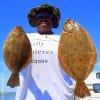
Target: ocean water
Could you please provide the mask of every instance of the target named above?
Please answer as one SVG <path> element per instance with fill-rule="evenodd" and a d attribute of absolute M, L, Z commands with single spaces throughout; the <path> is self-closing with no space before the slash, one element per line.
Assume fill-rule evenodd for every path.
<path fill-rule="evenodd" d="M 5 93 L 0 93 L 0 100 L 15 100 L 15 92 L 7 92 Z"/>

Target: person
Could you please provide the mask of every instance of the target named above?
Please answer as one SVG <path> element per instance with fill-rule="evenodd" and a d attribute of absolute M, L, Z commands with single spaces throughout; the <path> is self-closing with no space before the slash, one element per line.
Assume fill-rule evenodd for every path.
<path fill-rule="evenodd" d="M 68 76 L 62 68 L 59 61 L 58 56 L 58 47 L 60 36 L 56 34 L 53 33 L 52 29 L 58 27 L 60 18 L 60 13 L 59 9 L 54 6 L 52 6 L 48 4 L 43 4 L 39 6 L 31 9 L 28 14 L 28 20 L 30 25 L 37 28 L 37 33 L 33 33 L 27 34 L 32 46 L 32 61 L 25 69 L 20 72 L 20 86 L 17 87 L 16 95 L 15 99 L 18 100 L 74 100 L 73 85 L 72 79 Z"/>

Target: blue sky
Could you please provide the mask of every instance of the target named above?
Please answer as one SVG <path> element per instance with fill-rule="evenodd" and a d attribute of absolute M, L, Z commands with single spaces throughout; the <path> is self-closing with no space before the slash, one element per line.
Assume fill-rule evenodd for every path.
<path fill-rule="evenodd" d="M 55 6 L 59 8 L 61 12 L 61 18 L 59 26 L 57 29 L 53 29 L 53 30 L 56 34 L 60 34 L 61 33 L 63 24 L 66 19 L 71 18 L 79 23 L 87 30 L 91 37 L 96 47 L 97 53 L 97 62 L 95 66 L 94 70 L 100 70 L 100 34 L 100 1 L 98 0 L 1 0 L 0 5 L 0 41 L 0 91 L 4 89 L 6 91 L 15 91 L 15 89 L 12 89 L 6 86 L 7 81 L 10 75 L 10 72 L 6 66 L 3 59 L 3 49 L 2 51 L 4 41 L 6 38 L 9 32 L 16 26 L 21 26 L 24 30 L 24 31 L 28 33 L 35 32 L 36 32 L 36 29 L 31 27 L 28 23 L 27 18 L 27 14 L 30 9 L 44 3 L 48 3 Z M 2 87 L 1 88 L 1 83 L 4 86 Z"/>

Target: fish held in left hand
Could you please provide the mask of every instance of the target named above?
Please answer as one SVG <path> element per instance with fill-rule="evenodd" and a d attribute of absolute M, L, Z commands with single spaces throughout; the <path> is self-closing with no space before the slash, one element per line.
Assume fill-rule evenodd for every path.
<path fill-rule="evenodd" d="M 3 50 L 3 55 L 5 63 L 6 64 L 8 68 L 12 73 L 8 81 L 7 85 L 13 88 L 14 87 L 18 86 L 20 85 L 19 78 L 19 72 L 25 68 L 30 62 L 31 64 L 32 58 L 32 51 L 31 44 L 27 36 L 24 31 L 20 26 L 16 26 L 9 34 L 7 38 L 4 43 Z"/>
<path fill-rule="evenodd" d="M 89 96 L 91 95 L 89 90 L 86 85 L 84 81 L 91 72 L 93 69 L 96 63 L 97 55 L 96 49 L 94 44 L 90 36 L 89 35 L 89 34 L 80 24 L 75 21 L 71 19 L 69 19 L 65 21 L 61 35 L 59 43 L 58 52 L 58 54 L 59 60 L 62 66 L 61 66 L 67 74 L 68 73 L 76 82 L 76 84 L 74 92 L 75 96 L 77 96 L 81 98 L 84 98 L 85 96 Z"/>

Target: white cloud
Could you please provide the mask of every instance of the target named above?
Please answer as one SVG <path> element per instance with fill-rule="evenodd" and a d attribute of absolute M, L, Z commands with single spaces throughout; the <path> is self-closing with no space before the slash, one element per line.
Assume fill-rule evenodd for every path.
<path fill-rule="evenodd" d="M 98 62 L 97 61 L 96 66 L 100 66 L 100 62 Z"/>

